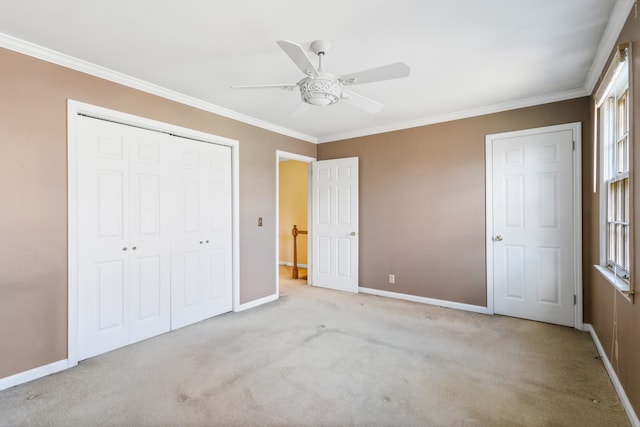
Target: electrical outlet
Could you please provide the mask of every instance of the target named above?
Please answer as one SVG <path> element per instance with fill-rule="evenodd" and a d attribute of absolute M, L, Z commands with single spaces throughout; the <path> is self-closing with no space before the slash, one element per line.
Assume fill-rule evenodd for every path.
<path fill-rule="evenodd" d="M 394 284 L 395 282 L 395 274 L 389 274 L 389 282 L 390 284 Z"/>

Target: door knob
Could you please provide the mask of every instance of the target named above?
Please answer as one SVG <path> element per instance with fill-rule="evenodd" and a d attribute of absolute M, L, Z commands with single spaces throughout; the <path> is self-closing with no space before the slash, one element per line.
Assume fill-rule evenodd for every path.
<path fill-rule="evenodd" d="M 492 239 L 495 241 L 501 241 L 503 240 L 503 236 L 501 235 L 497 235 Z"/>
<path fill-rule="evenodd" d="M 350 234 L 350 236 L 356 236 L 356 232 L 354 231 L 353 230 Z"/>

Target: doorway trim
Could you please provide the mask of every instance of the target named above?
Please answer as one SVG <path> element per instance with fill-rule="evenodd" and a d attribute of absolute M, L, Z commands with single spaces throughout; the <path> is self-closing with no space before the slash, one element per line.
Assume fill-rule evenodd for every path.
<path fill-rule="evenodd" d="M 281 159 L 299 161 L 309 164 L 317 160 L 316 158 L 280 150 L 276 150 L 276 172 L 275 225 L 275 246 L 276 264 L 275 268 L 276 290 L 276 297 L 279 298 L 280 294 L 279 265 L 279 253 L 280 248 L 279 235 L 280 230 L 279 219 L 279 197 L 280 175 L 279 166 Z M 312 277 L 311 272 L 313 267 L 311 262 L 312 256 L 312 223 L 311 186 L 311 167 L 308 167 L 308 195 L 307 199 L 308 205 L 308 224 L 307 247 L 307 284 L 312 285 Z"/>
<path fill-rule="evenodd" d="M 68 220 L 68 345 L 67 368 L 78 365 L 78 265 L 77 261 L 78 253 L 77 211 L 78 197 L 77 186 L 78 182 L 77 123 L 79 115 L 85 115 L 122 124 L 170 134 L 200 141 L 204 143 L 213 143 L 231 147 L 232 167 L 232 289 L 233 312 L 240 310 L 239 291 L 240 281 L 239 254 L 239 141 L 150 119 L 121 112 L 69 99 L 67 103 L 67 132 Z"/>
<path fill-rule="evenodd" d="M 487 314 L 494 314 L 494 284 L 493 277 L 494 247 L 492 239 L 493 234 L 493 213 L 492 209 L 493 197 L 492 191 L 493 187 L 493 141 L 499 139 L 533 135 L 545 132 L 553 132 L 567 130 L 573 131 L 573 150 L 572 154 L 573 176 L 573 240 L 574 258 L 573 262 L 574 276 L 574 293 L 576 297 L 574 312 L 574 329 L 583 330 L 583 305 L 582 266 L 582 193 L 581 152 L 582 138 L 580 122 L 569 123 L 487 135 L 485 139 L 485 166 L 486 176 L 485 180 L 486 208 L 486 254 Z"/>

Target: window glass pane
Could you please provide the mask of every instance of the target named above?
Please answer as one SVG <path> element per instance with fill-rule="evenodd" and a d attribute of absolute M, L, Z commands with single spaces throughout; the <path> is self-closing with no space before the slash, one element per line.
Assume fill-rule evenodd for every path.
<path fill-rule="evenodd" d="M 611 97 L 606 104 L 607 125 L 606 128 L 605 140 L 606 153 L 605 153 L 607 161 L 606 162 L 607 166 L 606 177 L 608 179 L 615 177 L 617 170 L 616 161 L 617 157 L 614 155 L 616 137 L 615 139 L 615 110 L 614 105 L 615 99 Z"/>
<path fill-rule="evenodd" d="M 622 189 L 624 181 L 619 181 L 614 184 L 615 204 L 615 221 L 623 221 L 623 193 Z"/>
<path fill-rule="evenodd" d="M 617 157 L 616 161 L 618 174 L 620 173 L 628 171 L 628 94 L 628 90 L 625 90 L 618 100 L 617 103 L 618 108 L 616 113 L 617 129 Z"/>
<path fill-rule="evenodd" d="M 630 251 L 629 247 L 630 245 L 629 236 L 630 232 L 629 234 L 630 229 L 629 226 L 625 226 L 624 229 L 624 242 L 625 240 L 624 249 L 624 257 L 623 266 L 624 270 L 629 271 L 630 271 Z"/>
<path fill-rule="evenodd" d="M 616 160 L 617 170 L 616 169 L 617 174 L 625 173 L 626 169 L 626 137 L 617 142 L 616 147 L 617 145 L 616 156 L 617 156 Z"/>
<path fill-rule="evenodd" d="M 622 234 L 623 236 L 623 226 L 620 224 L 615 224 L 615 237 L 614 237 L 616 244 L 616 249 L 614 261 L 617 266 L 621 266 L 621 261 L 624 252 Z"/>
<path fill-rule="evenodd" d="M 627 222 L 628 223 L 630 219 L 630 191 L 629 178 L 627 178 L 623 181 L 624 183 L 624 212 L 623 221 Z"/>
<path fill-rule="evenodd" d="M 607 228 L 608 242 L 607 253 L 608 263 L 613 263 L 615 258 L 615 238 L 614 240 L 615 232 L 615 226 L 613 223 L 609 223 Z"/>

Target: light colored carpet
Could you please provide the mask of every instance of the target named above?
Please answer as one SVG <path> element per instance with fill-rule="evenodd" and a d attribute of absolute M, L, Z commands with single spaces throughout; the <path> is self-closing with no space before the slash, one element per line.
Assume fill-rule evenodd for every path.
<path fill-rule="evenodd" d="M 302 281 L 282 280 L 279 301 L 240 313 L 231 313 L 84 361 L 73 369 L 0 392 L 0 426 L 41 425 L 91 426 L 96 425 L 194 425 L 240 425 L 485 426 L 622 426 L 629 425 L 589 335 L 572 329 L 500 316 L 489 316 L 361 294 L 355 295 L 306 286 Z"/>

